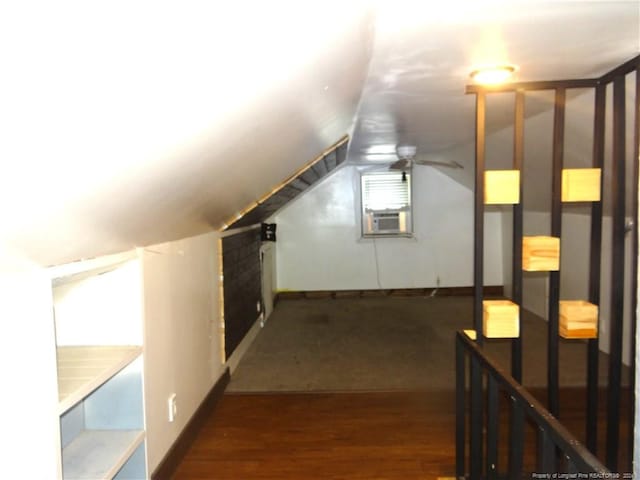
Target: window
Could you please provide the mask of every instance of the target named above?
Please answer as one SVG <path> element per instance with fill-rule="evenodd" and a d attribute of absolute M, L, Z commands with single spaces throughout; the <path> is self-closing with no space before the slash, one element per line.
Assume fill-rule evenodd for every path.
<path fill-rule="evenodd" d="M 387 171 L 389 172 L 366 173 L 361 175 L 362 227 L 362 236 L 410 236 L 412 232 L 411 189 L 411 174 L 400 171 Z"/>

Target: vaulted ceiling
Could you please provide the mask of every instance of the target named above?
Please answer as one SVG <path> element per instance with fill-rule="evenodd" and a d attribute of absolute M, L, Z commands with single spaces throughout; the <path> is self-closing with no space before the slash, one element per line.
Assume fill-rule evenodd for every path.
<path fill-rule="evenodd" d="M 347 162 L 374 163 L 400 143 L 414 143 L 422 154 L 437 155 L 467 146 L 473 137 L 473 99 L 463 93 L 470 69 L 482 62 L 508 61 L 519 65 L 518 81 L 597 76 L 639 52 L 639 5 L 637 1 L 553 2 L 544 1 L 438 2 L 381 0 L 376 2 L 148 2 L 64 2 L 31 8 L 26 1 L 0 6 L 0 53 L 4 72 L 0 80 L 0 163 L 0 267 L 16 259 L 48 265 L 104 254 L 215 230 L 348 133 L 351 137 Z M 490 131 L 498 131 L 508 123 L 507 114 L 491 119 Z M 528 116 L 544 111 L 550 105 L 533 101 Z"/>

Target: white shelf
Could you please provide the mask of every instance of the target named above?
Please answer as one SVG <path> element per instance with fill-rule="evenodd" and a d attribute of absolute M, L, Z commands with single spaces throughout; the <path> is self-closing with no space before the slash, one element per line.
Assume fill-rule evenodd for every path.
<path fill-rule="evenodd" d="M 113 478 L 145 438 L 144 430 L 85 430 L 74 439 L 68 446 L 63 449 L 63 476 L 65 480 L 109 480 Z"/>
<path fill-rule="evenodd" d="M 58 382 L 59 394 L 59 415 L 63 413 L 80 401 L 138 357 L 143 350 L 140 346 L 77 346 L 72 347 L 57 347 Z"/>

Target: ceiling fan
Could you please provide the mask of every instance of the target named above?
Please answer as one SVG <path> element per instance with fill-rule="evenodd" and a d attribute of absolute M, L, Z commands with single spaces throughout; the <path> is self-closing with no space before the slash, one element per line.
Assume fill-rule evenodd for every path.
<path fill-rule="evenodd" d="M 396 149 L 396 153 L 398 160 L 392 163 L 389 167 L 389 169 L 396 170 L 405 170 L 409 169 L 415 165 L 426 165 L 439 166 L 448 168 L 461 169 L 465 168 L 462 165 L 455 161 L 445 162 L 416 158 L 417 147 L 413 145 L 398 145 Z"/>

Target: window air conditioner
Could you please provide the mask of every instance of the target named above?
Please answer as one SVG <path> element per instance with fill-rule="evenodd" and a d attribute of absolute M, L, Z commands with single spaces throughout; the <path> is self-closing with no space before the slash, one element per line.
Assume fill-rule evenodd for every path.
<path fill-rule="evenodd" d="M 406 212 L 400 211 L 370 211 L 366 213 L 367 217 L 365 224 L 366 229 L 365 234 L 393 234 L 404 233 L 407 231 L 406 226 Z"/>

